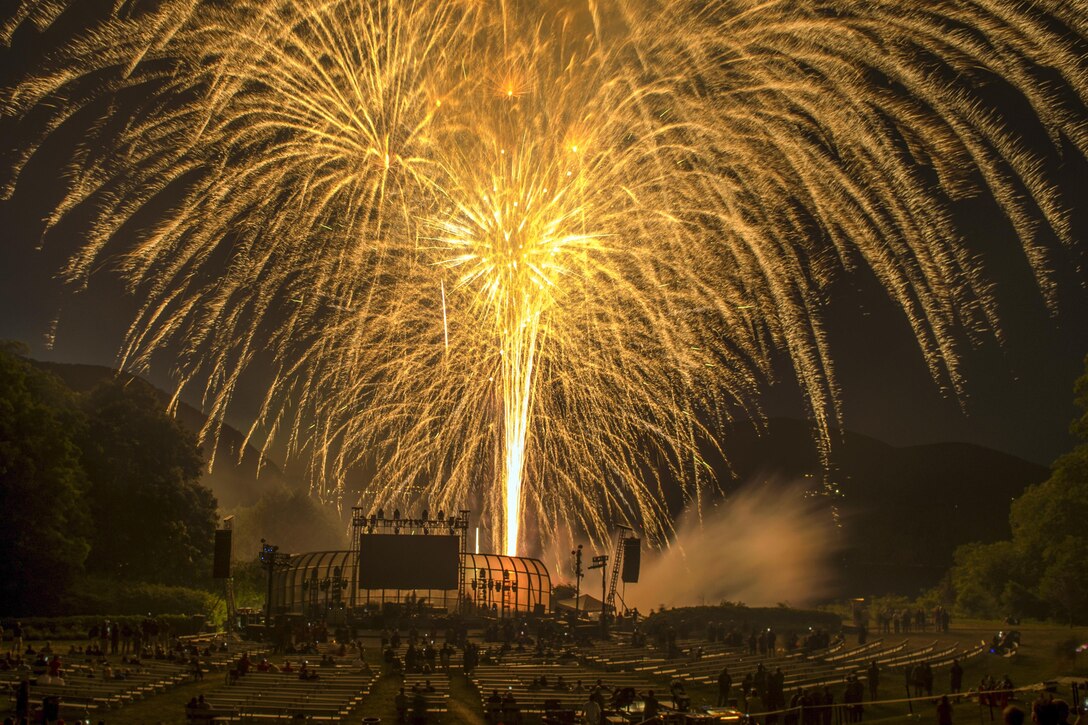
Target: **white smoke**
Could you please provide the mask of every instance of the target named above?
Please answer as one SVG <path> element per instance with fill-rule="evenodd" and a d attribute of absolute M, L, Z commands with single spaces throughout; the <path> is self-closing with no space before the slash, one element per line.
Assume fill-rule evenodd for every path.
<path fill-rule="evenodd" d="M 800 486 L 775 484 L 749 485 L 705 513 L 701 519 L 690 514 L 678 523 L 676 536 L 669 547 L 659 552 L 644 552 L 639 583 L 627 585 L 624 601 L 644 613 L 660 606 L 715 605 L 725 600 L 756 606 L 774 605 L 785 602 L 797 607 L 816 602 L 831 592 L 835 579 L 832 559 L 839 548 L 839 533 L 825 503 L 805 496 Z"/>

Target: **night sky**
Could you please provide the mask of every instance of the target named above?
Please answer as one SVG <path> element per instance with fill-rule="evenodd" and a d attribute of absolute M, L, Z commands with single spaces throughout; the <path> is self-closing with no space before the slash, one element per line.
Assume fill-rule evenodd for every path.
<path fill-rule="evenodd" d="M 838 368 L 845 428 L 899 445 L 955 440 L 977 443 L 1047 464 L 1072 445 L 1067 429 L 1074 412 L 1071 389 L 1088 353 L 1088 299 L 1081 270 L 1088 238 L 1088 164 L 1074 152 L 1061 155 L 1047 151 L 1052 178 L 1064 188 L 1066 203 L 1073 211 L 1078 247 L 1057 253 L 1052 262 L 1058 286 L 1058 309 L 1052 313 L 1046 308 L 1010 228 L 992 200 L 982 197 L 964 202 L 957 210 L 964 236 L 978 249 L 981 263 L 996 286 L 1006 344 L 1002 348 L 989 337 L 977 349 L 962 349 L 969 388 L 964 400 L 938 388 L 928 374 L 903 315 L 890 304 L 869 276 L 842 277 L 828 292 L 825 302 L 830 339 Z M 0 202 L 0 337 L 26 342 L 35 358 L 112 365 L 136 302 L 127 296 L 107 266 L 99 271 L 85 290 L 65 285 L 56 278 L 61 266 L 80 243 L 78 220 L 68 220 L 42 238 L 42 222 L 64 177 L 62 147 L 36 154 L 14 197 Z M 764 403 L 770 415 L 801 416 L 804 410 L 785 364 L 780 382 L 767 391 Z M 37 40 L 24 34 L 9 48 L 0 48 L 0 79 L 8 82 Z M 11 153 L 25 142 L 22 127 L 7 118 L 0 121 L 0 170 L 8 165 Z M 1038 129 L 1023 112 L 1022 104 L 1012 95 L 1004 101 L 1029 147 L 1045 148 Z M 235 416 L 244 416 L 261 390 L 259 379 L 236 395 Z M 155 368 L 148 377 L 159 386 L 169 388 L 170 369 Z M 54 345 L 47 345 L 56 319 Z"/>

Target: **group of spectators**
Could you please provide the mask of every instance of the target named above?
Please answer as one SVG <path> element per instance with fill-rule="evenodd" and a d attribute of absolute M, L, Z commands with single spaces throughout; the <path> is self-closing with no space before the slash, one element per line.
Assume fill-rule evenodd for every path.
<path fill-rule="evenodd" d="M 319 661 L 313 667 L 307 659 L 301 659 L 296 668 L 291 659 L 285 658 L 280 666 L 269 658 L 262 656 L 255 664 L 248 652 L 243 652 L 228 668 L 227 681 L 231 683 L 253 671 L 264 673 L 297 674 L 298 679 L 305 681 L 318 680 L 322 669 L 335 667 L 338 663 L 332 654 L 322 654 Z M 370 672 L 370 667 L 366 662 L 361 641 L 355 641 L 349 648 L 347 644 L 341 644 L 336 654 L 342 658 L 354 653 L 352 666 L 359 671 L 366 673 Z"/>
<path fill-rule="evenodd" d="M 915 609 L 906 608 L 898 609 L 884 608 L 877 613 L 877 625 L 880 631 L 885 634 L 898 633 L 922 632 L 931 630 L 937 632 L 948 632 L 950 627 L 950 612 L 941 605 L 937 605 L 929 614 L 922 606 Z"/>
<path fill-rule="evenodd" d="M 641 694 L 632 687 L 617 688 L 611 692 L 597 680 L 597 686 L 590 689 L 588 699 L 581 707 L 583 725 L 602 725 L 609 710 L 621 710 L 633 704 L 638 698 L 642 698 L 643 708 L 641 715 L 642 720 L 652 720 L 660 715 L 662 707 L 653 689 Z M 686 711 L 688 701 L 683 689 L 682 683 L 675 683 L 673 688 L 674 708 L 678 700 L 684 703 L 679 709 Z"/>
<path fill-rule="evenodd" d="M 431 685 L 430 680 L 426 680 L 424 684 L 417 683 L 412 686 L 410 698 L 402 686 L 394 699 L 395 706 L 397 713 L 397 724 L 402 725 L 426 725 L 429 717 L 429 704 L 428 695 L 435 693 L 436 689 Z"/>

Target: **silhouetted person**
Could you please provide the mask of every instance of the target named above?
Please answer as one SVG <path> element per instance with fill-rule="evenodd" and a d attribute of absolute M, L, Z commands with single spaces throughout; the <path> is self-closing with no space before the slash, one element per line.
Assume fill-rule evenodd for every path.
<path fill-rule="evenodd" d="M 728 703 L 728 699 L 732 684 L 732 678 L 728 671 L 728 668 L 723 667 L 718 677 L 718 688 L 719 692 L 718 701 L 718 706 L 724 706 Z"/>
<path fill-rule="evenodd" d="M 660 709 L 660 705 L 654 694 L 654 690 L 648 690 L 644 699 L 644 704 L 643 719 L 646 720 L 657 717 Z"/>
<path fill-rule="evenodd" d="M 943 695 L 938 702 L 936 707 L 937 725 L 952 725 L 952 706 L 947 695 Z"/>
<path fill-rule="evenodd" d="M 835 699 L 830 687 L 825 685 L 823 689 L 822 697 L 820 699 L 820 703 L 823 707 L 821 711 L 821 725 L 831 725 L 834 713 L 834 705 Z"/>
<path fill-rule="evenodd" d="M 953 693 L 957 693 L 961 691 L 964 670 L 958 660 L 959 659 L 954 659 L 950 671 L 950 691 Z"/>
<path fill-rule="evenodd" d="M 1033 715 L 1032 720 L 1038 725 L 1059 725 L 1059 713 L 1057 705 L 1052 700 L 1040 698 L 1033 705 Z"/>
<path fill-rule="evenodd" d="M 394 699 L 394 702 L 397 713 L 397 722 L 402 724 L 407 722 L 408 703 L 408 699 L 404 689 L 402 686 Z"/>
<path fill-rule="evenodd" d="M 412 701 L 412 719 L 413 725 L 426 725 L 428 717 L 428 704 L 425 693 L 421 690 L 417 690 L 414 694 Z"/>
<path fill-rule="evenodd" d="M 16 698 L 16 718 L 20 720 L 29 716 L 30 680 L 23 680 L 18 687 Z"/>
<path fill-rule="evenodd" d="M 1012 705 L 1005 708 L 1002 713 L 1002 718 L 1005 725 L 1023 725 L 1026 717 L 1025 712 L 1017 706 Z"/>

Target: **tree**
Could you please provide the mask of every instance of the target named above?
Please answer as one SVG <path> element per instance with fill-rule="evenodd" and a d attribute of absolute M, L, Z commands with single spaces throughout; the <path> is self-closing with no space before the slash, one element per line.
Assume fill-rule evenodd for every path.
<path fill-rule="evenodd" d="M 1054 461 L 1050 477 L 1042 483 L 1031 487 L 1013 502 L 1010 510 L 1011 540 L 990 545 L 970 544 L 956 550 L 952 579 L 957 593 L 957 606 L 962 612 L 989 616 L 1001 613 L 1033 614 L 1060 617 L 1073 625 L 1088 618 L 1088 537 L 1082 523 L 1088 519 L 1088 361 L 1086 357 L 1086 371 L 1074 385 L 1075 401 L 1082 412 L 1070 427 L 1078 442 L 1074 449 Z"/>
<path fill-rule="evenodd" d="M 83 463 L 91 482 L 89 497 L 94 527 L 91 550 L 87 563 L 88 571 L 113 578 L 171 584 L 192 584 L 209 578 L 217 504 L 210 490 L 199 484 L 202 462 L 196 440 L 165 412 L 161 399 L 143 381 L 117 379 L 100 385 L 85 396 L 84 407 L 88 422 L 84 443 Z"/>
<path fill-rule="evenodd" d="M 1011 541 L 1002 541 L 989 544 L 973 543 L 961 546 L 955 551 L 952 581 L 956 594 L 956 606 L 959 611 L 992 618 L 1010 614 L 1008 607 L 1012 604 L 1004 597 L 1007 583 L 1020 577 L 1023 572 L 1022 560 L 1019 552 Z"/>
<path fill-rule="evenodd" d="M 1055 615 L 1059 616 L 1071 626 L 1085 621 L 1086 615 L 1085 608 L 1088 603 L 1088 537 L 1068 535 L 1048 548 L 1048 564 L 1040 580 L 1039 590 L 1041 594 L 1052 607 Z"/>
<path fill-rule="evenodd" d="M 21 357 L 22 350 L 10 343 L 0 345 L 0 507 L 5 519 L 0 529 L 0 613 L 10 615 L 53 613 L 63 609 L 63 596 L 74 577 L 80 572 L 89 549 L 84 493 L 87 483 L 75 438 L 85 429 L 86 423 L 73 394 L 54 376 L 36 368 Z"/>

